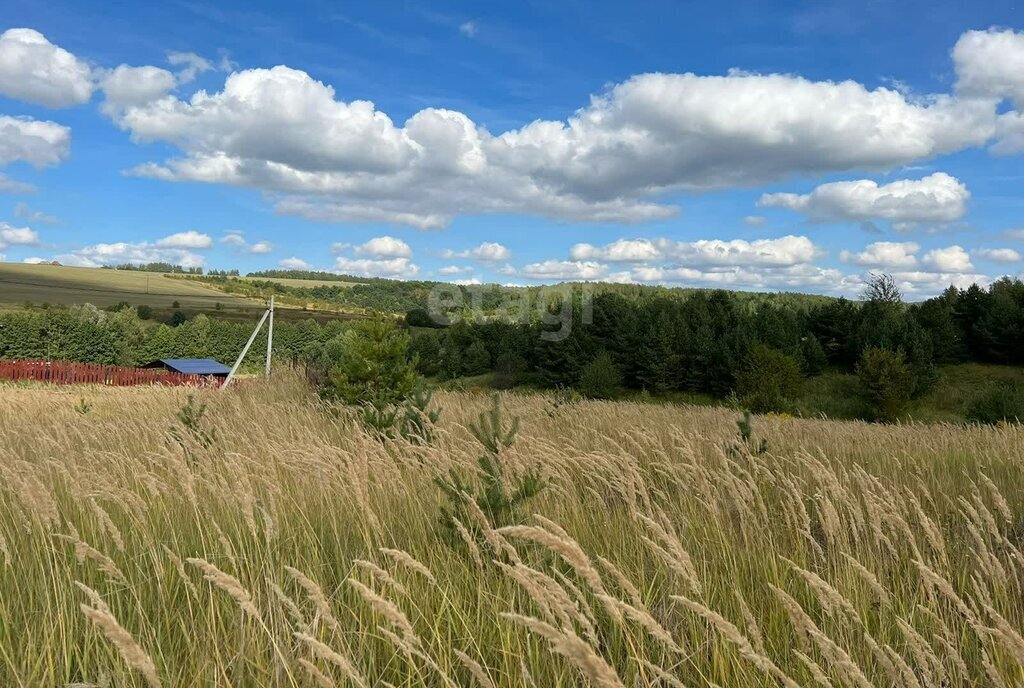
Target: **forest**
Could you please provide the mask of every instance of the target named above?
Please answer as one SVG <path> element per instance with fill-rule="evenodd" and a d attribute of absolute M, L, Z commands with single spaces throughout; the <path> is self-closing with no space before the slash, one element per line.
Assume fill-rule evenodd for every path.
<path fill-rule="evenodd" d="M 406 312 L 410 356 L 423 376 L 437 380 L 456 380 L 487 375 L 486 386 L 573 389 L 591 398 L 613 398 L 636 392 L 657 396 L 683 392 L 732 401 L 759 412 L 805 412 L 793 403 L 804 383 L 825 372 L 858 374 L 866 406 L 853 415 L 878 420 L 898 419 L 907 402 L 929 392 L 936 383 L 940 366 L 967 362 L 1007 365 L 1024 364 L 1024 282 L 1004 278 L 986 289 L 949 287 L 940 297 L 906 305 L 892 281 L 882 275 L 873 282 L 861 301 L 792 295 L 754 295 L 723 291 L 669 290 L 613 285 L 595 287 L 586 324 L 579 291 L 571 309 L 573 324 L 565 338 L 555 341 L 544 333 L 562 328 L 533 317 L 520 321 L 457 311 L 444 327 L 418 305 Z M 251 325 L 202 316 L 156 323 L 140 319 L 133 307 L 104 312 L 89 305 L 0 314 L 0 359 L 48 358 L 135 365 L 166 357 L 207 357 L 232 362 L 251 331 Z M 274 346 L 279 360 L 301 361 L 322 356 L 322 349 L 351 326 L 341 322 L 321 324 L 311 321 L 276 324 Z M 1023 394 L 1015 389 L 993 389 L 990 396 L 1012 406 Z M 371 285 L 397 303 L 405 298 L 386 280 Z M 264 347 L 256 345 L 245 363 L 254 367 L 260 364 Z"/>

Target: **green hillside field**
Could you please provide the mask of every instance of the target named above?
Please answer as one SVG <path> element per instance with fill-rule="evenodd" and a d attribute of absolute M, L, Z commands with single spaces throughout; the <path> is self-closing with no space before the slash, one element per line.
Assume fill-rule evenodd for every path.
<path fill-rule="evenodd" d="M 161 273 L 138 271 L 73 267 L 41 264 L 0 263 L 0 310 L 10 310 L 47 305 L 62 306 L 89 303 L 101 308 L 127 303 L 133 306 L 150 306 L 154 318 L 160 319 L 179 309 L 188 316 L 203 313 L 220 318 L 246 320 L 258 317 L 265 307 L 262 299 L 227 293 L 210 284 Z M 321 316 L 282 303 L 277 315 L 286 319 L 302 319 Z"/>

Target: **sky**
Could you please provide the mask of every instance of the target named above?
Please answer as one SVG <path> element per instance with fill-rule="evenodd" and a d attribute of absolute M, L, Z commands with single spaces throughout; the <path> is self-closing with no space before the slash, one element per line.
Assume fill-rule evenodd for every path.
<path fill-rule="evenodd" d="M 11 262 L 51 260 L 82 266 L 158 261 L 215 269 L 316 269 L 366 276 L 522 285 L 587 280 L 857 296 L 871 273 L 891 273 L 910 300 L 1024 271 L 1024 15 L 1015 2 L 717 2 L 522 0 L 515 2 L 232 2 L 92 3 L 30 0 L 0 5 L 0 257 Z"/>

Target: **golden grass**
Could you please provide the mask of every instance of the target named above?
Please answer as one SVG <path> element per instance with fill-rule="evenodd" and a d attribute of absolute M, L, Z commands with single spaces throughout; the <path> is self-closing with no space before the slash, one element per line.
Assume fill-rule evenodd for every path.
<path fill-rule="evenodd" d="M 551 414 L 539 396 L 506 396 L 505 410 L 522 417 L 522 432 L 505 457 L 512 470 L 536 469 L 551 483 L 515 525 L 494 529 L 471 511 L 462 531 L 476 549 L 437 526 L 442 500 L 432 478 L 453 468 L 471 476 L 479 451 L 466 426 L 488 404 L 485 396 L 450 393 L 436 397 L 443 412 L 434 447 L 373 440 L 345 415 L 320 406 L 296 377 L 283 373 L 271 383 L 253 382 L 226 394 L 200 391 L 218 439 L 210 449 L 176 442 L 168 433 L 188 392 L 180 389 L 0 388 L 0 686 L 540 686 L 1012 686 L 1024 683 L 1023 430 L 945 426 L 878 426 L 810 420 L 755 418 L 755 431 L 770 447 L 762 456 L 733 451 L 735 414 L 727 410 L 590 401 Z M 84 417 L 73 408 L 83 395 L 93 408 Z"/>

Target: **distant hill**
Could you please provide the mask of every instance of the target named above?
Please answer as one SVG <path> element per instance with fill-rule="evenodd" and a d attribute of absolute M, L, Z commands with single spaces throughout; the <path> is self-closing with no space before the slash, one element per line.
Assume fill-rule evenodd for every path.
<path fill-rule="evenodd" d="M 210 284 L 176 275 L 143 271 L 73 267 L 48 264 L 28 264 L 0 263 L 0 309 L 9 310 L 47 305 L 64 306 L 87 303 L 103 308 L 125 303 L 134 306 L 149 306 L 155 319 L 163 319 L 176 309 L 189 316 L 204 313 L 221 318 L 251 320 L 265 309 L 265 301 L 257 296 L 228 293 Z M 283 303 L 280 316 L 292 319 L 302 319 L 319 314 L 300 311 L 287 312 Z"/>

